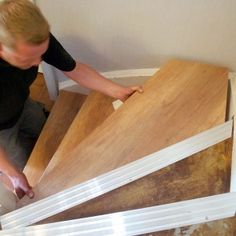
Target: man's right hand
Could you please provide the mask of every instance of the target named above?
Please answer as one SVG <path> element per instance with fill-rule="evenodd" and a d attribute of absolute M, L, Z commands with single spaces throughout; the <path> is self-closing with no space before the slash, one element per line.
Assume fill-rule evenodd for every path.
<path fill-rule="evenodd" d="M 23 195 L 27 195 L 29 198 L 33 198 L 34 197 L 34 193 L 31 186 L 29 184 L 27 179 L 23 173 L 21 172 L 17 172 L 16 174 L 9 176 L 11 182 L 14 188 L 16 194 L 19 199 L 23 198 L 25 196 Z"/>
<path fill-rule="evenodd" d="M 32 187 L 30 186 L 26 177 L 21 171 L 16 168 L 14 164 L 10 161 L 10 159 L 5 151 L 3 147 L 0 146 L 0 172 L 9 178 L 11 183 L 13 187 L 15 192 L 19 199 L 26 195 L 30 198 L 33 198 L 34 196 L 34 192 L 32 191 Z"/>

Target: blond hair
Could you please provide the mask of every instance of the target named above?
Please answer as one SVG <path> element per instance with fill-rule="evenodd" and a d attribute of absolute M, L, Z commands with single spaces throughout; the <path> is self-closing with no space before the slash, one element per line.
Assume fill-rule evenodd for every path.
<path fill-rule="evenodd" d="M 27 0 L 4 0 L 0 5 L 0 43 L 6 46 L 10 47 L 14 47 L 17 40 L 20 40 L 31 44 L 38 45 L 42 43 L 49 38 L 50 27 L 47 21 L 37 6 L 31 2 Z"/>

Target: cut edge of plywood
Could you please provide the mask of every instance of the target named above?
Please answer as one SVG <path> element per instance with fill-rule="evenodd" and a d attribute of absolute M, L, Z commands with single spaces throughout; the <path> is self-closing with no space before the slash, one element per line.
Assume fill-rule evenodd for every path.
<path fill-rule="evenodd" d="M 44 219 L 92 199 L 138 179 L 176 162 L 207 148 L 232 136 L 232 121 L 228 121 L 228 122 L 198 134 L 185 140 L 154 153 L 143 158 L 109 172 L 83 183 L 48 197 L 44 199 L 7 214 L 0 217 L 1 224 L 3 229 L 7 229 L 21 227 L 30 225 Z"/>

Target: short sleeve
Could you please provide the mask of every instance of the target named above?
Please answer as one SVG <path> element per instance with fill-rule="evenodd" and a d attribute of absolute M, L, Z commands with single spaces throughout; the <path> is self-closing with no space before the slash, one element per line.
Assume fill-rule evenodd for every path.
<path fill-rule="evenodd" d="M 50 35 L 49 46 L 47 50 L 42 56 L 42 60 L 51 65 L 55 67 L 60 70 L 65 71 L 71 71 L 75 68 L 76 64 L 76 62 L 72 57 L 63 47 L 58 41 L 51 33 Z"/>

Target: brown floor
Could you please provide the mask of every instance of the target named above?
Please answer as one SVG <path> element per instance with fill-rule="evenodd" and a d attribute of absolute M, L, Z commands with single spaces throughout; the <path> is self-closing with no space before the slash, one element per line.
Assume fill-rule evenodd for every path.
<path fill-rule="evenodd" d="M 48 92 L 44 78 L 43 74 L 42 73 L 38 73 L 38 75 L 36 79 L 32 85 L 31 84 L 30 91 L 30 97 L 34 100 L 42 103 L 45 105 L 45 109 L 49 111 L 51 110 L 54 104 L 54 101 L 50 100 Z"/>

